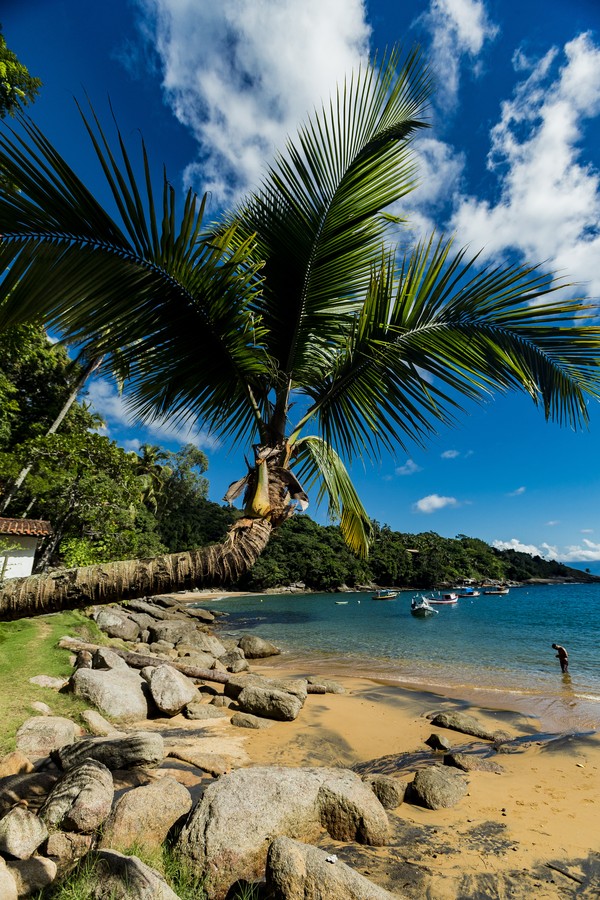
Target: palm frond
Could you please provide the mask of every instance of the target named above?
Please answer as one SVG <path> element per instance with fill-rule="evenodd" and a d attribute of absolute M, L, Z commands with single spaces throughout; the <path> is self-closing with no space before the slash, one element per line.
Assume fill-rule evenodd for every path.
<path fill-rule="evenodd" d="M 35 318 L 79 345 L 91 344 L 97 354 L 119 355 L 119 367 L 130 374 L 132 408 L 143 418 L 167 414 L 184 419 L 203 418 L 209 427 L 228 429 L 244 438 L 256 433 L 257 407 L 251 400 L 251 383 L 259 384 L 269 370 L 262 346 L 263 329 L 250 304 L 260 286 L 259 263 L 252 261 L 253 239 L 237 240 L 234 228 L 224 229 L 219 236 L 201 234 L 205 201 L 188 192 L 180 210 L 174 190 L 163 172 L 161 201 L 156 204 L 146 149 L 142 141 L 142 176 L 138 185 L 133 163 L 117 128 L 118 153 L 114 153 L 93 112 L 91 122 L 81 113 L 111 191 L 120 223 L 108 214 L 34 124 L 22 115 L 19 130 L 5 124 L 0 135 L 0 166 L 20 191 L 2 193 L 0 200 L 0 269 L 3 273 L 0 304 L 0 327 Z"/>
<path fill-rule="evenodd" d="M 553 301 L 547 297 L 560 287 L 551 277 L 531 267 L 506 266 L 475 271 L 477 257 L 467 260 L 464 249 L 451 256 L 452 241 L 432 241 L 415 249 L 394 280 L 392 259 L 385 260 L 374 275 L 361 312 L 328 375 L 305 387 L 313 405 L 297 427 L 298 433 L 310 419 L 318 419 L 322 436 L 350 458 L 355 455 L 376 457 L 382 446 L 391 450 L 410 441 L 423 444 L 439 423 L 452 424 L 461 408 L 461 397 L 479 401 L 494 391 L 520 390 L 528 393 L 548 418 L 577 427 L 588 422 L 587 397 L 599 398 L 600 328 L 593 323 L 593 307 L 577 299 Z"/>
<path fill-rule="evenodd" d="M 294 465 L 309 489 L 316 484 L 319 484 L 317 504 L 327 497 L 329 516 L 335 521 L 339 521 L 340 530 L 349 547 L 362 558 L 367 557 L 371 534 L 371 522 L 358 496 L 347 471 L 340 457 L 327 443 L 317 436 L 304 436 L 295 443 Z"/>
<path fill-rule="evenodd" d="M 286 155 L 280 155 L 268 171 L 262 190 L 251 197 L 234 218 L 242 224 L 241 234 L 257 233 L 257 253 L 265 259 L 263 292 L 257 299 L 258 309 L 268 332 L 267 349 L 280 370 L 300 383 L 314 373 L 315 367 L 326 365 L 332 346 L 346 340 L 348 313 L 358 308 L 369 281 L 371 269 L 380 253 L 388 222 L 379 213 L 414 188 L 415 168 L 410 145 L 411 136 L 425 125 L 423 113 L 430 89 L 429 75 L 416 50 L 399 67 L 400 53 L 395 49 L 379 67 L 375 64 L 364 67 L 343 83 L 332 100 L 301 127 L 296 143 L 288 142 Z"/>

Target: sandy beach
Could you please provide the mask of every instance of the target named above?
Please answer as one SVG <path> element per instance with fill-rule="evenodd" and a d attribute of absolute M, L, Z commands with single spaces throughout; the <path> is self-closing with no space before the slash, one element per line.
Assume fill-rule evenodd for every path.
<path fill-rule="evenodd" d="M 344 686 L 344 694 L 309 695 L 300 716 L 293 722 L 277 723 L 265 731 L 250 731 L 243 744 L 253 764 L 354 766 L 360 773 L 381 772 L 410 782 L 417 767 L 432 764 L 436 757 L 424 743 L 432 732 L 443 733 L 455 750 L 476 748 L 502 766 L 502 774 L 478 771 L 468 773 L 468 795 L 453 808 L 431 811 L 406 802 L 390 813 L 393 839 L 388 847 L 375 849 L 335 843 L 325 836 L 322 845 L 381 885 L 405 897 L 451 898 L 600 896 L 600 856 L 597 839 L 598 801 L 600 794 L 600 740 L 596 734 L 542 734 L 539 721 L 506 698 L 505 704 L 496 696 L 494 706 L 474 704 L 473 697 L 447 697 L 427 689 L 413 690 L 335 671 L 319 672 L 281 656 L 252 662 L 252 669 L 272 677 L 326 674 Z M 448 730 L 433 728 L 428 717 L 438 711 L 467 711 L 491 731 L 504 730 L 515 740 L 506 747 L 510 752 L 493 752 L 485 742 Z M 213 599 L 206 594 L 195 597 L 201 601 Z"/>

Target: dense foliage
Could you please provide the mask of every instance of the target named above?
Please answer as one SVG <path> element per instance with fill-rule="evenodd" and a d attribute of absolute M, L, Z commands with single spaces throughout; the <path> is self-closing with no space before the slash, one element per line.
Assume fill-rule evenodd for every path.
<path fill-rule="evenodd" d="M 12 115 L 14 110 L 19 107 L 33 101 L 42 83 L 39 78 L 31 76 L 25 66 L 20 62 L 15 54 L 8 47 L 0 26 L 0 118 L 8 115 Z"/>
<path fill-rule="evenodd" d="M 81 402 L 72 403 L 56 434 L 48 434 L 48 429 L 81 376 L 81 368 L 60 344 L 51 343 L 41 327 L 23 324 L 0 333 L 0 498 L 25 464 L 32 467 L 4 515 L 48 519 L 54 532 L 43 544 L 37 563 L 38 570 L 60 565 L 69 567 L 192 549 L 223 540 L 239 513 L 208 500 L 207 456 L 191 444 L 174 452 L 158 446 L 144 444 L 137 453 L 127 452 L 98 430 L 102 422 Z M 575 576 L 586 581 L 587 574 L 513 550 L 499 551 L 480 540 L 463 535 L 448 540 L 432 532 L 406 534 L 372 521 L 373 540 L 369 557 L 361 560 L 350 551 L 338 526 L 321 526 L 305 515 L 295 515 L 277 530 L 263 555 L 239 585 L 240 589 L 265 590 L 300 582 L 310 590 L 335 590 L 339 587 L 373 584 L 430 588 L 463 578 L 513 580 Z"/>
<path fill-rule="evenodd" d="M 467 579 L 482 581 L 486 579 L 524 581 L 530 579 L 574 578 L 579 581 L 599 580 L 583 572 L 568 568 L 564 564 L 512 550 L 498 550 L 478 539 L 460 535 L 453 539 L 444 538 L 433 532 L 410 534 L 393 531 L 389 526 L 373 523 L 375 538 L 367 561 L 356 559 L 346 548 L 338 528 L 320 526 L 304 515 L 292 518 L 277 531 L 260 559 L 239 587 L 252 590 L 264 590 L 300 582 L 312 590 L 334 590 L 344 585 L 351 588 L 371 584 L 401 587 L 430 588 Z"/>
<path fill-rule="evenodd" d="M 0 501 L 25 466 L 32 467 L 3 514 L 7 516 L 37 518 L 50 521 L 54 532 L 43 544 L 36 568 L 41 571 L 56 565 L 71 567 L 182 550 L 208 543 L 224 533 L 233 516 L 207 500 L 206 457 L 192 445 L 173 453 L 157 447 L 142 447 L 140 455 L 127 452 L 97 430 L 102 424 L 98 416 L 91 414 L 84 402 L 72 403 L 56 434 L 48 430 L 80 379 L 81 369 L 60 344 L 52 344 L 39 326 L 23 325 L 0 332 Z"/>

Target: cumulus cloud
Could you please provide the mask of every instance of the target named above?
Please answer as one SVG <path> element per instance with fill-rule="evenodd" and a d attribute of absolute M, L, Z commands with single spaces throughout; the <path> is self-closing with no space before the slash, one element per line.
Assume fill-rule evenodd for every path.
<path fill-rule="evenodd" d="M 258 183 L 265 164 L 272 159 L 275 148 L 282 148 L 288 135 L 295 132 L 297 124 L 335 88 L 349 70 L 368 55 L 369 30 L 363 0 L 230 0 L 225 3 L 195 3 L 190 0 L 137 0 L 144 14 L 146 34 L 159 57 L 166 99 L 179 120 L 191 130 L 199 145 L 198 157 L 187 169 L 186 178 L 198 189 L 212 191 L 217 203 L 227 204 Z"/>
<path fill-rule="evenodd" d="M 561 554 L 560 558 L 562 562 L 579 561 L 593 562 L 600 561 L 600 543 L 594 543 L 587 539 L 583 539 L 583 546 L 579 545 L 572 545 L 567 547 L 566 553 Z"/>
<path fill-rule="evenodd" d="M 405 464 L 395 469 L 395 475 L 405 476 L 414 474 L 417 472 L 422 471 L 422 467 L 417 464 L 411 459 L 407 459 Z"/>
<path fill-rule="evenodd" d="M 422 498 L 415 503 L 413 508 L 419 512 L 428 514 L 447 507 L 454 507 L 458 506 L 457 498 L 441 496 L 437 494 L 432 494 Z"/>
<path fill-rule="evenodd" d="M 125 398 L 119 394 L 114 385 L 103 379 L 96 379 L 90 382 L 87 392 L 87 400 L 92 404 L 92 410 L 99 413 L 107 422 L 109 433 L 111 427 L 119 427 L 120 431 L 124 427 L 133 428 L 133 417 L 130 412 Z M 183 444 L 191 443 L 202 449 L 215 449 L 216 441 L 205 433 L 188 425 L 176 425 L 165 420 L 161 419 L 145 424 L 142 428 L 136 427 L 137 432 L 143 431 L 149 435 L 149 439 Z M 142 442 L 137 437 L 124 440 L 125 449 L 138 449 Z"/>
<path fill-rule="evenodd" d="M 500 550 L 512 550 L 529 554 L 535 556 L 546 557 L 546 554 L 543 548 L 549 545 L 544 545 L 540 548 L 532 544 L 524 544 L 519 539 L 514 538 L 508 541 L 495 540 L 491 543 L 493 547 Z"/>
<path fill-rule="evenodd" d="M 462 241 L 469 241 L 475 249 L 484 248 L 484 258 L 499 258 L 511 250 L 519 252 L 527 261 L 547 260 L 553 269 L 583 284 L 592 296 L 600 294 L 600 273 L 597 262 L 600 252 L 600 172 L 587 160 L 582 158 L 580 146 L 586 121 L 600 116 L 600 48 L 589 33 L 583 33 L 567 43 L 561 51 L 554 47 L 539 61 L 528 60 L 521 52 L 514 59 L 516 70 L 528 76 L 518 84 L 512 99 L 502 103 L 501 119 L 492 130 L 488 168 L 498 175 L 499 200 L 495 203 L 466 196 L 459 203 L 452 222 Z"/>
<path fill-rule="evenodd" d="M 433 68 L 438 72 L 438 99 L 442 105 L 446 106 L 455 102 L 458 91 L 460 66 L 464 57 L 469 58 L 474 75 L 479 72 L 480 64 L 479 57 L 486 41 L 493 40 L 498 32 L 498 27 L 489 20 L 484 3 L 479 0 L 431 0 L 429 10 L 421 19 L 431 31 L 431 52 Z"/>
<path fill-rule="evenodd" d="M 565 563 L 582 562 L 593 562 L 600 561 L 600 543 L 594 543 L 586 539 L 582 540 L 583 545 L 569 545 L 564 549 L 544 542 L 539 547 L 531 544 L 525 544 L 515 538 L 509 541 L 493 540 L 492 546 L 500 550 L 512 550 L 527 553 L 533 556 L 539 556 L 548 560 L 554 560 Z"/>
<path fill-rule="evenodd" d="M 507 494 L 506 496 L 510 497 L 514 497 L 519 496 L 525 493 L 526 489 L 526 487 L 522 486 Z"/>

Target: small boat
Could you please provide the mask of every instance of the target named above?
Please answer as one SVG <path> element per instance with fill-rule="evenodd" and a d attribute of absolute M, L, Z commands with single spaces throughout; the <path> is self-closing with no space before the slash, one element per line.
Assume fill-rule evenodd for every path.
<path fill-rule="evenodd" d="M 421 598 L 412 598 L 410 611 L 413 616 L 423 618 L 429 617 L 438 614 L 438 610 L 433 608 L 427 598 L 422 596 Z"/>
<path fill-rule="evenodd" d="M 430 597 L 426 598 L 430 604 L 441 605 L 454 605 L 458 603 L 458 595 L 453 592 L 442 593 L 441 597 Z"/>
<path fill-rule="evenodd" d="M 372 596 L 372 600 L 394 600 L 397 596 L 398 592 L 388 589 L 378 589 Z"/>
<path fill-rule="evenodd" d="M 484 590 L 484 595 L 505 595 L 509 594 L 509 587 L 499 587 L 494 589 Z"/>
<path fill-rule="evenodd" d="M 473 588 L 469 587 L 463 587 L 455 589 L 459 598 L 477 597 L 481 595 L 481 592 Z"/>
<path fill-rule="evenodd" d="M 335 604 L 338 605 L 347 605 L 349 601 L 335 601 Z"/>

